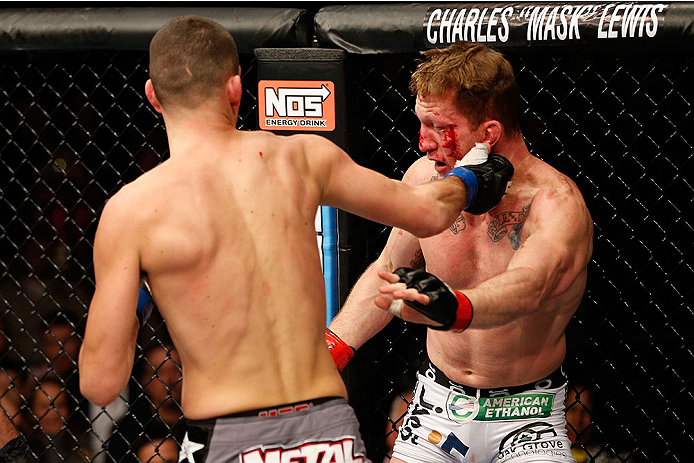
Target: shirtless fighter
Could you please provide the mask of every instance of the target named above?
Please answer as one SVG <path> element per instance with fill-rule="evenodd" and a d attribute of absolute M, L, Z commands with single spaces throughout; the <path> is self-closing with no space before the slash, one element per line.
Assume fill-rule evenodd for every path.
<path fill-rule="evenodd" d="M 413 187 L 357 165 L 346 153 L 321 136 L 305 135 L 282 137 L 266 132 L 238 131 L 236 127 L 242 91 L 238 55 L 233 39 L 223 27 L 213 21 L 189 16 L 172 20 L 157 32 L 150 45 L 150 78 L 144 90 L 154 109 L 164 116 L 171 158 L 127 185 L 108 201 L 101 216 L 94 244 L 96 291 L 92 299 L 79 363 L 81 392 L 92 402 L 103 407 L 115 399 L 129 380 L 134 359 L 138 324 L 135 317 L 141 278 L 145 278 L 180 356 L 182 368 L 182 408 L 188 422 L 179 462 L 231 462 L 287 461 L 303 457 L 312 462 L 367 461 L 354 414 L 346 401 L 346 389 L 324 344 L 325 293 L 313 221 L 319 204 L 330 205 L 425 237 L 439 233 L 453 223 L 462 208 L 497 204 L 513 171 L 509 163 L 499 156 L 482 165 L 458 170 L 453 177 Z"/>
<path fill-rule="evenodd" d="M 408 168 L 403 181 L 414 186 L 447 174 L 455 163 L 474 143 L 483 143 L 512 162 L 515 170 L 508 193 L 497 206 L 481 216 L 463 212 L 453 227 L 435 236 L 422 239 L 395 227 L 381 255 L 360 278 L 326 336 L 337 365 L 344 366 L 354 351 L 387 324 L 394 312 L 407 321 L 428 324 L 427 343 L 428 358 L 419 373 L 413 399 L 394 448 L 393 462 L 421 463 L 463 461 L 503 463 L 572 461 L 569 441 L 566 436 L 564 410 L 566 380 L 561 369 L 566 350 L 565 329 L 582 299 L 586 283 L 586 269 L 592 253 L 593 223 L 578 188 L 572 181 L 527 151 L 519 123 L 519 94 L 511 65 L 501 54 L 480 44 L 458 43 L 444 49 L 427 51 L 425 60 L 412 75 L 411 87 L 417 98 L 415 111 L 420 121 L 420 150 L 427 154 Z"/>

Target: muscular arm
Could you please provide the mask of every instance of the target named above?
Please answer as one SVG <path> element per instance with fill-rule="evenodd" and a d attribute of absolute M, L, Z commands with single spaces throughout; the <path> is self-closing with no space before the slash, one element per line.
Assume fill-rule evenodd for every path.
<path fill-rule="evenodd" d="M 370 265 L 355 284 L 336 318 L 331 323 L 329 328 L 350 346 L 357 349 L 387 325 L 392 318 L 392 314 L 379 309 L 373 304 L 374 297 L 378 295 L 378 289 L 383 282 L 378 275 L 379 271 L 391 272 L 402 266 L 424 266 L 417 238 L 405 231 L 398 229 L 392 229 L 387 244 L 377 260 Z"/>
<path fill-rule="evenodd" d="M 470 328 L 483 329 L 504 325 L 527 316 L 544 307 L 550 298 L 563 297 L 563 303 L 578 303 L 582 294 L 586 268 L 592 254 L 592 221 L 580 197 L 560 194 L 548 188 L 538 193 L 534 199 L 530 214 L 524 228 L 525 240 L 520 249 L 516 251 L 505 271 L 471 288 L 459 288 L 472 303 L 474 314 Z M 380 277 L 392 284 L 380 287 L 381 293 L 388 294 L 397 299 L 413 300 L 425 304 L 429 303 L 428 296 L 418 293 L 415 288 L 404 289 L 404 283 L 398 283 L 397 275 L 382 273 Z M 402 319 L 417 323 L 428 323 L 428 318 L 406 305 L 401 314 Z M 382 297 L 375 300 L 379 308 L 387 310 L 391 302 L 391 297 Z"/>
<path fill-rule="evenodd" d="M 394 227 L 390 233 L 388 240 L 378 259 L 370 265 L 355 284 L 339 313 L 330 325 L 330 329 L 351 346 L 357 349 L 387 325 L 392 318 L 391 314 L 383 311 L 374 306 L 373 299 L 379 294 L 378 289 L 383 283 L 378 275 L 379 271 L 393 272 L 398 267 L 404 266 L 423 269 L 425 265 L 418 239 L 406 231 Z M 415 175 L 417 162 L 405 174 L 403 182 L 407 184 L 417 184 L 423 180 Z"/>
<path fill-rule="evenodd" d="M 527 234 L 526 240 L 510 261 L 506 271 L 481 283 L 473 288 L 463 290 L 475 309 L 471 328 L 489 328 L 502 325 L 526 316 L 543 307 L 546 301 L 570 291 L 578 279 L 585 278 L 585 271 L 592 253 L 592 220 L 580 197 L 562 195 L 554 190 L 548 189 L 539 192 L 534 199 L 524 230 Z"/>
<path fill-rule="evenodd" d="M 116 195 L 105 207 L 101 217 L 94 244 L 94 262 L 96 289 L 90 305 L 85 334 L 79 357 L 80 387 L 82 393 L 89 401 L 104 407 L 115 400 L 127 383 L 133 366 L 138 325 L 135 316 L 140 278 L 140 264 L 131 217 L 127 212 L 131 206 L 124 201 L 122 196 Z"/>
<path fill-rule="evenodd" d="M 306 148 L 316 175 L 322 183 L 322 204 L 336 207 L 380 223 L 401 228 L 421 237 L 432 236 L 444 230 L 454 222 L 463 208 L 467 195 L 466 188 L 460 179 L 449 178 L 425 183 L 415 186 L 385 177 L 381 174 L 358 165 L 343 151 L 322 137 L 310 137 L 306 139 L 310 146 Z"/>

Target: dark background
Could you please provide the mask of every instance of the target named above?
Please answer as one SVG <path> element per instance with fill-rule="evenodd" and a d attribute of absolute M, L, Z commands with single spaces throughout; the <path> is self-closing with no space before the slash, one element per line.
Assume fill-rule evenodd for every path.
<path fill-rule="evenodd" d="M 565 367 L 572 379 L 587 385 L 595 392 L 593 418 L 601 448 L 619 453 L 623 461 L 687 461 L 691 448 L 692 366 L 693 314 L 691 305 L 694 179 L 692 168 L 694 145 L 692 46 L 686 42 L 680 47 L 603 46 L 519 47 L 502 50 L 514 66 L 523 98 L 523 131 L 530 151 L 573 179 L 580 187 L 595 223 L 594 251 L 586 295 L 568 330 L 569 351 Z M 100 210 L 113 192 L 169 156 L 162 121 L 146 103 L 143 88 L 147 75 L 147 52 L 135 50 L 97 50 L 58 51 L 5 51 L 0 54 L 0 260 L 2 267 L 0 320 L 4 345 L 2 372 L 18 369 L 27 375 L 26 364 L 35 352 L 55 310 L 70 314 L 74 320 L 74 336 L 80 339 L 93 287 L 91 246 Z M 348 94 L 348 152 L 360 163 L 397 179 L 417 157 L 418 123 L 412 109 L 415 102 L 407 87 L 418 56 L 413 53 L 347 54 L 345 65 Z M 410 386 L 424 348 L 425 330 L 395 321 L 359 352 L 344 374 L 372 461 L 381 461 L 386 452 L 384 438 L 391 402 Z M 350 285 L 383 248 L 388 229 L 350 216 L 348 248 Z M 241 55 L 245 90 L 239 125 L 241 129 L 256 129 L 256 61 L 251 53 Z M 72 390 L 78 405 L 74 415 L 84 417 L 87 404 Z M 327 2 L 292 5 L 315 12 Z M 26 404 L 34 391 L 27 390 L 21 403 Z"/>

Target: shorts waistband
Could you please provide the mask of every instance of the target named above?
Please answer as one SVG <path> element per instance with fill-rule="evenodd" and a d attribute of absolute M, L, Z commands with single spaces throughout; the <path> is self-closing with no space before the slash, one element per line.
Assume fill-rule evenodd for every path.
<path fill-rule="evenodd" d="M 426 360 L 420 368 L 419 373 L 440 385 L 447 388 L 453 387 L 462 390 L 466 395 L 484 397 L 496 397 L 516 394 L 531 390 L 538 390 L 561 387 L 567 383 L 567 378 L 561 366 L 545 378 L 523 385 L 485 389 L 476 388 L 452 381 L 435 365 L 430 360 Z M 434 377 L 427 373 L 427 371 L 434 373 Z"/>
<path fill-rule="evenodd" d="M 186 420 L 188 425 L 200 428 L 207 428 L 213 426 L 216 420 L 227 418 L 255 417 L 266 418 L 272 418 L 306 411 L 316 406 L 335 400 L 344 399 L 340 397 L 324 397 L 303 401 L 266 408 L 257 409 L 224 415 L 214 418 L 203 420 Z"/>

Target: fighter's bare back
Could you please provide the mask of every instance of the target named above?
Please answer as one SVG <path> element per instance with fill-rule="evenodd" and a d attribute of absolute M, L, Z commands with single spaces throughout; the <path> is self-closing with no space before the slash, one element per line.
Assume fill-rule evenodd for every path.
<path fill-rule="evenodd" d="M 189 151 L 186 157 L 173 157 L 119 192 L 122 197 L 147 198 L 135 214 L 141 225 L 141 265 L 182 360 L 185 378 L 182 401 L 187 417 L 196 419 L 276 404 L 327 396 L 346 396 L 346 391 L 325 348 L 321 320 L 326 315 L 314 309 L 325 305 L 314 226 L 315 212 L 320 200 L 319 183 L 310 183 L 309 165 L 297 140 L 281 139 L 264 133 L 236 132 L 228 141 L 228 147 L 212 141 L 206 146 L 182 146 Z"/>

